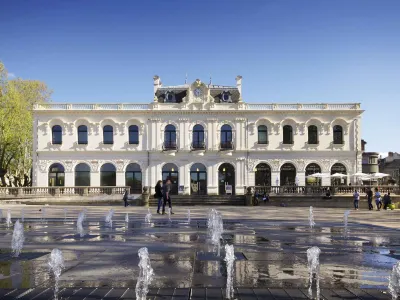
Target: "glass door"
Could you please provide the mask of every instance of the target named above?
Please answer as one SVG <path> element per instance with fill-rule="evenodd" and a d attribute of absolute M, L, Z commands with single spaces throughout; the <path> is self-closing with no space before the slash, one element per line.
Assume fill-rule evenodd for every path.
<path fill-rule="evenodd" d="M 191 194 L 194 195 L 206 195 L 207 193 L 207 179 L 206 172 L 191 172 Z"/>

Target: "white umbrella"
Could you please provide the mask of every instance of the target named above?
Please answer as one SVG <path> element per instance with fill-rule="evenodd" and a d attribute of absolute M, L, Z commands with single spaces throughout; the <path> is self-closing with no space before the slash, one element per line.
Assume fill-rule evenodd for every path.
<path fill-rule="evenodd" d="M 370 174 L 362 173 L 363 172 L 359 172 L 352 175 L 353 176 L 363 178 L 367 178 L 371 175 Z"/>
<path fill-rule="evenodd" d="M 329 175 L 321 173 L 313 173 L 315 174 L 308 175 L 307 178 L 322 178 L 329 177 Z"/>
<path fill-rule="evenodd" d="M 370 175 L 372 179 L 373 178 L 379 179 L 382 178 L 391 176 L 388 174 L 382 173 L 376 172 L 378 173 L 374 173 Z"/>
<path fill-rule="evenodd" d="M 339 173 L 335 173 L 329 176 L 332 178 L 341 178 L 348 177 L 346 176 L 348 175 Z"/>

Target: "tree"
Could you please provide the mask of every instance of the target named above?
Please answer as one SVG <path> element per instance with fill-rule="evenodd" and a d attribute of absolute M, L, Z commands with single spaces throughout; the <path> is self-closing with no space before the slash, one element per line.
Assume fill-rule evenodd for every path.
<path fill-rule="evenodd" d="M 35 104 L 46 102 L 50 101 L 51 92 L 45 83 L 34 80 L 23 80 L 19 78 L 12 80 L 8 79 L 8 73 L 2 62 L 0 62 L 0 172 L 1 186 L 6 186 L 6 175 L 9 180 L 8 186 L 27 186 L 31 185 L 30 171 L 32 167 L 33 116 L 33 108 Z"/>

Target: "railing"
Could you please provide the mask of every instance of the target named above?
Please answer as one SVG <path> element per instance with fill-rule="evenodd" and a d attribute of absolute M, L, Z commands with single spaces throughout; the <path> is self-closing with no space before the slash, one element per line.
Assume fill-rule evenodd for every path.
<path fill-rule="evenodd" d="M 300 104 L 274 104 L 270 103 L 260 104 L 253 104 L 245 103 L 244 105 L 238 106 L 238 109 L 251 110 L 258 110 L 267 111 L 276 110 L 280 111 L 297 110 L 342 110 L 360 110 L 360 103 L 334 103 L 330 104 L 326 103 Z M 33 110 L 129 110 L 152 110 L 152 104 L 120 104 L 116 103 L 112 104 L 78 104 L 48 103 L 43 104 L 36 104 Z M 175 109 L 177 104 L 172 105 L 169 103 L 160 103 L 158 104 L 161 110 L 166 109 L 168 110 Z M 225 109 L 227 104 L 219 104 L 215 107 L 217 110 L 221 109 Z M 230 103 L 228 107 L 235 109 L 235 104 Z"/>
<path fill-rule="evenodd" d="M 177 143 L 172 141 L 168 142 L 164 142 L 163 145 L 163 150 L 176 150 L 177 148 Z"/>
<path fill-rule="evenodd" d="M 332 195 L 349 195 L 353 194 L 356 189 L 360 194 L 362 196 L 366 195 L 367 191 L 371 188 L 374 192 L 377 187 L 382 196 L 387 193 L 390 193 L 394 195 L 400 195 L 400 186 L 367 186 L 363 185 L 361 186 L 252 186 L 251 188 L 253 193 L 261 195 L 266 194 L 278 194 L 301 195 L 325 195 L 329 190 Z M 247 193 L 246 189 L 249 187 L 246 187 L 245 191 Z"/>
<path fill-rule="evenodd" d="M 113 186 L 107 187 L 102 187 L 0 187 L 0 198 L 18 197 L 25 196 L 39 197 L 40 196 L 68 196 L 84 196 L 109 195 L 124 194 L 125 190 L 131 187 L 117 187 Z"/>
<path fill-rule="evenodd" d="M 205 143 L 203 142 L 194 142 L 193 144 L 192 142 L 191 148 L 194 150 L 204 150 L 205 148 Z"/>
<path fill-rule="evenodd" d="M 233 143 L 231 142 L 221 142 L 220 145 L 220 150 L 232 150 L 233 148 Z"/>

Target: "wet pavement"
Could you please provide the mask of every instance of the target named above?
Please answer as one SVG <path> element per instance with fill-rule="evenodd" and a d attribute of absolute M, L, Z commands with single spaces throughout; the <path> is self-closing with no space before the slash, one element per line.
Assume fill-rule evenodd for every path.
<path fill-rule="evenodd" d="M 168 216 L 157 215 L 154 210 L 152 224 L 143 223 L 147 209 L 135 207 L 115 208 L 112 229 L 105 225 L 104 216 L 111 207 L 87 207 L 87 218 L 84 223 L 85 237 L 81 238 L 76 232 L 76 218 L 83 207 L 68 208 L 67 217 L 65 221 L 63 207 L 46 205 L 46 217 L 43 221 L 39 206 L 9 206 L 0 206 L 4 215 L 0 225 L 0 299 L 12 299 L 24 293 L 23 299 L 50 299 L 54 282 L 47 265 L 49 254 L 54 247 L 63 250 L 66 268 L 60 278 L 61 293 L 67 293 L 66 299 L 134 299 L 130 295 L 134 290 L 139 271 L 137 251 L 142 247 L 147 247 L 155 275 L 149 299 L 223 299 L 226 282 L 226 268 L 223 250 L 220 257 L 216 256 L 207 238 L 207 207 L 191 207 L 191 223 L 187 222 L 187 208 L 177 208 L 169 223 Z M 233 244 L 235 248 L 234 283 L 237 299 L 307 299 L 308 275 L 306 251 L 310 246 L 318 246 L 321 250 L 320 260 L 321 264 L 320 278 L 321 294 L 323 299 L 389 299 L 386 292 L 390 271 L 400 256 L 400 211 L 352 211 L 349 217 L 348 238 L 344 238 L 343 221 L 344 209 L 314 209 L 315 227 L 311 230 L 308 225 L 308 209 L 281 207 L 225 207 L 214 207 L 223 214 L 224 224 L 223 244 Z M 6 210 L 10 208 L 13 222 L 20 218 L 22 207 L 24 211 L 25 246 L 19 258 L 11 258 L 10 248 L 13 228 L 7 228 L 5 221 Z M 124 222 L 125 212 L 129 212 L 129 223 Z"/>

